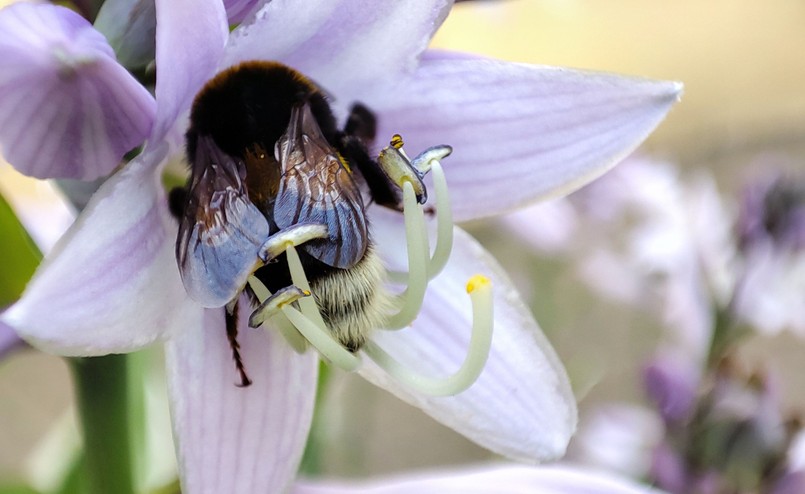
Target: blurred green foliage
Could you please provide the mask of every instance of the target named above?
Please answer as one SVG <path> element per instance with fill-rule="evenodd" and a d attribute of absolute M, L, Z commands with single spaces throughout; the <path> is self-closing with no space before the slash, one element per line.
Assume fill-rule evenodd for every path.
<path fill-rule="evenodd" d="M 3 239 L 0 243 L 0 261 L 2 265 L 0 269 L 0 307 L 6 306 L 18 299 L 26 284 L 33 274 L 43 256 L 29 235 L 4 197 L 0 194 L 0 235 Z"/>

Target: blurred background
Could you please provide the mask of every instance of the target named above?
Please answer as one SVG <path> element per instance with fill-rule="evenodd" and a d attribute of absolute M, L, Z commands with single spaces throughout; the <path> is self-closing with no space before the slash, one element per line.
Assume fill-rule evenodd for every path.
<path fill-rule="evenodd" d="M 465 51 L 518 62 L 564 66 L 685 82 L 684 98 L 638 152 L 640 161 L 655 161 L 671 167 L 682 184 L 710 175 L 725 208 L 735 219 L 746 184 L 773 164 L 802 178 L 805 154 L 805 3 L 793 0 L 744 1 L 726 0 L 678 0 L 674 2 L 643 0 L 492 0 L 463 2 L 456 6 L 432 43 L 435 48 Z M 512 223 L 500 221 L 467 225 L 515 277 L 541 325 L 567 367 L 579 400 L 582 428 L 604 404 L 621 403 L 652 408 L 640 376 L 659 343 L 667 339 L 668 323 L 660 313 L 603 294 L 582 278 L 577 250 L 540 249 L 519 236 Z M 313 438 L 322 453 L 313 459 L 319 472 L 351 476 L 386 473 L 489 459 L 490 454 L 357 377 L 333 371 Z M 22 478 L 32 467 L 31 457 L 41 446 L 70 405 L 71 389 L 66 366 L 57 358 L 30 351 L 20 351 L 0 365 L 0 478 Z M 768 335 L 748 335 L 732 355 L 750 370 L 773 368 L 780 381 L 780 406 L 785 414 L 797 414 L 805 405 L 803 343 L 790 330 Z M 20 177 L 6 165 L 0 168 L 1 191 L 15 190 L 21 204 L 50 196 L 40 183 Z M 603 228 L 599 240 L 617 245 L 621 232 Z M 561 221 L 556 215 L 534 211 L 534 221 Z M 583 461 L 582 446 L 574 444 L 570 451 Z M 70 220 L 53 218 L 56 232 Z M 805 291 L 793 295 L 804 303 L 799 309 L 805 312 Z M 804 286 L 795 280 L 793 290 Z"/>

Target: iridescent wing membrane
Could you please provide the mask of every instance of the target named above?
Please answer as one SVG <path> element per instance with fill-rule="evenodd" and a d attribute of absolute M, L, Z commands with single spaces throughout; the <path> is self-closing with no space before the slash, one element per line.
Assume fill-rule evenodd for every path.
<path fill-rule="evenodd" d="M 199 135 L 192 171 L 189 199 L 180 223 L 176 253 L 177 260 L 185 287 L 191 297 L 205 307 L 221 307 L 233 299 L 242 289 L 255 266 L 258 250 L 269 234 L 268 222 L 261 212 L 250 202 L 244 181 L 245 177 L 245 166 L 243 162 L 224 153 L 209 136 Z"/>
<path fill-rule="evenodd" d="M 301 248 L 318 260 L 328 265 L 339 268 L 350 268 L 364 256 L 368 242 L 368 231 L 362 196 L 346 164 L 324 137 L 307 103 L 293 107 L 288 129 L 276 144 L 275 155 L 281 166 L 282 174 L 273 213 L 276 224 L 281 229 L 300 224 L 325 224 L 329 234 L 328 238 L 304 243 Z"/>

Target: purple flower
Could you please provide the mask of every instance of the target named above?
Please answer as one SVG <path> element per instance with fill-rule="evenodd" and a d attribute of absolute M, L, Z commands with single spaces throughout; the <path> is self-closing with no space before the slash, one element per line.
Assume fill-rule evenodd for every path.
<path fill-rule="evenodd" d="M 666 354 L 661 353 L 643 369 L 643 380 L 647 395 L 657 409 L 666 424 L 683 424 L 689 420 L 695 406 L 701 371 L 694 363 L 684 359 L 669 350 Z"/>
<path fill-rule="evenodd" d="M 764 332 L 775 333 L 788 328 L 801 336 L 805 333 L 805 314 L 803 293 L 805 289 L 805 175 L 798 173 L 767 172 L 746 187 L 742 198 L 740 212 L 736 221 L 743 273 L 736 285 L 734 297 L 734 308 L 742 318 Z M 779 163 L 765 159 L 760 162 L 767 167 L 782 168 Z"/>
<path fill-rule="evenodd" d="M 423 51 L 453 4 L 449 1 L 337 2 L 261 1 L 230 35 L 221 1 L 167 0 L 157 2 L 155 102 L 143 96 L 141 106 L 131 103 L 142 91 L 132 79 L 120 78 L 121 90 L 109 90 L 109 73 L 124 74 L 100 35 L 68 11 L 44 4 L 7 7 L 0 15 L 3 39 L 22 39 L 0 53 L 0 73 L 25 76 L 30 96 L 47 89 L 54 104 L 70 104 L 57 118 L 82 123 L 53 129 L 26 105 L 20 119 L 0 121 L 0 142 L 15 167 L 38 176 L 98 176 L 112 171 L 123 152 L 147 139 L 143 152 L 102 186 L 77 221 L 48 257 L 19 302 L 3 316 L 27 340 L 39 348 L 64 355 L 98 355 L 136 350 L 156 341 L 165 341 L 173 420 L 184 492 L 276 492 L 288 487 L 295 473 L 310 425 L 317 375 L 317 354 L 297 353 L 275 330 L 253 330 L 241 324 L 241 349 L 254 384 L 245 390 L 235 386 L 222 309 L 203 309 L 185 293 L 173 254 L 177 225 L 169 214 L 159 175 L 167 162 L 181 159 L 188 108 L 197 92 L 217 71 L 248 59 L 278 60 L 301 71 L 333 95 L 336 114 L 343 119 L 351 102 L 361 101 L 378 114 L 380 137 L 401 133 L 410 149 L 423 149 L 439 140 L 454 148 L 446 173 L 456 221 L 493 215 L 542 198 L 562 194 L 600 175 L 632 149 L 656 126 L 679 96 L 680 85 Z M 576 409 L 564 370 L 530 313 L 495 261 L 467 234 L 455 227 L 455 247 L 444 272 L 430 283 L 424 305 L 412 327 L 400 332 L 377 331 L 371 340 L 402 363 L 436 375 L 452 372 L 463 360 L 473 316 L 462 292 L 466 280 L 478 272 L 490 276 L 494 287 L 494 336 L 488 361 L 474 385 L 457 396 L 433 397 L 414 392 L 368 361 L 359 373 L 494 452 L 530 462 L 561 456 L 576 424 Z M 380 254 L 391 268 L 405 252 L 401 217 L 373 209 L 369 210 Z M 14 141 L 26 130 L 25 141 L 49 131 L 47 150 Z M 72 101 L 75 87 L 93 89 L 99 99 Z M 9 114 L 8 101 L 23 104 L 23 94 L 7 100 L 4 85 L 0 110 Z M 66 62 L 80 86 L 59 77 Z M 25 64 L 32 52 L 42 68 L 35 72 Z M 92 154 L 93 144 L 110 152 Z M 120 109 L 140 109 L 130 115 Z M 51 75 L 40 81 L 37 72 Z"/>
<path fill-rule="evenodd" d="M 0 42 L 0 64 L 3 70 L 0 79 L 0 147 L 6 159 L 23 173 L 39 178 L 65 178 L 92 179 L 109 173 L 127 151 L 142 143 L 151 129 L 154 113 L 154 99 L 115 60 L 113 51 L 102 35 L 79 15 L 66 15 L 63 8 L 16 5 L 4 9 L 0 22 L 0 30 L 4 35 Z"/>
<path fill-rule="evenodd" d="M 574 440 L 574 447 L 569 454 L 573 460 L 590 467 L 612 472 L 632 478 L 646 478 L 650 472 L 653 460 L 652 454 L 662 442 L 665 432 L 663 423 L 653 410 L 640 406 L 616 403 L 607 403 L 593 410 L 582 422 L 577 436 Z"/>

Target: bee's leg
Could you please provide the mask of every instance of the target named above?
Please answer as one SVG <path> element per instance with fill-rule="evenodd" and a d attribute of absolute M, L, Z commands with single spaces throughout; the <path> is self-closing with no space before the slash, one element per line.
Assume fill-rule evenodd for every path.
<path fill-rule="evenodd" d="M 188 195 L 188 189 L 185 187 L 175 187 L 169 192 L 168 201 L 169 210 L 172 216 L 177 219 L 181 219 L 184 214 L 184 210 L 186 206 Z"/>
<path fill-rule="evenodd" d="M 293 285 L 278 290 L 267 298 L 254 310 L 249 319 L 249 326 L 253 328 L 257 328 L 267 320 L 281 311 L 283 307 L 300 299 L 311 295 L 311 291 L 303 290 Z"/>
<path fill-rule="evenodd" d="M 225 323 L 227 336 L 232 352 L 236 367 L 241 380 L 240 387 L 245 387 L 250 386 L 252 382 L 246 373 L 240 353 L 240 346 L 237 340 L 238 328 L 237 330 L 238 316 L 238 299 L 236 298 L 225 307 Z"/>
<path fill-rule="evenodd" d="M 358 169 L 368 188 L 373 202 L 379 205 L 401 212 L 403 207 L 401 194 L 399 188 L 369 155 L 363 143 L 356 137 L 347 135 L 342 139 L 340 152 L 345 156 L 350 164 Z"/>
<path fill-rule="evenodd" d="M 266 263 L 283 253 L 289 244 L 296 246 L 315 239 L 327 238 L 329 235 L 329 231 L 326 225 L 313 223 L 299 223 L 271 235 L 264 243 L 258 251 L 258 255 L 261 260 Z"/>
<path fill-rule="evenodd" d="M 377 128 L 377 120 L 373 112 L 367 107 L 359 103 L 357 103 L 352 106 L 343 131 L 346 136 L 357 138 L 367 147 L 375 140 Z"/>
<path fill-rule="evenodd" d="M 371 158 L 367 150 L 375 140 L 377 128 L 377 120 L 373 112 L 365 106 L 359 103 L 352 106 L 343 131 L 339 139 L 340 144 L 339 151 L 347 160 L 351 166 L 357 168 L 369 189 L 372 201 L 379 205 L 402 212 L 402 198 L 399 187 L 385 174 L 376 161 Z"/>

